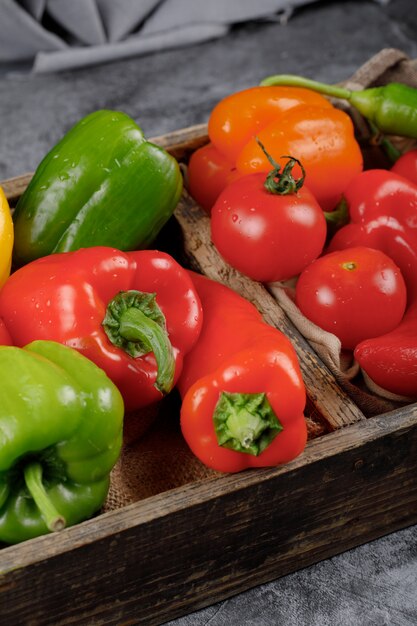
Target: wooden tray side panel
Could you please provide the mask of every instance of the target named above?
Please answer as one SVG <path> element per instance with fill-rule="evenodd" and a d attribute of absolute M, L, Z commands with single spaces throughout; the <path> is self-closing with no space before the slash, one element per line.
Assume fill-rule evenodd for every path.
<path fill-rule="evenodd" d="M 159 624 L 228 597 L 256 585 L 294 571 L 400 528 L 417 522 L 417 425 L 414 414 L 401 413 L 365 421 L 312 442 L 307 451 L 307 456 L 290 470 L 260 472 L 260 482 L 237 477 L 240 487 L 159 516 L 136 527 L 126 527 L 118 532 L 112 532 L 111 514 L 101 520 L 109 523 L 109 534 L 95 541 L 88 537 L 88 523 L 84 540 L 72 550 L 28 566 L 11 568 L 0 584 L 1 601 L 0 622 L 8 625 L 35 624 L 62 626 L 72 624 Z M 394 433 L 390 422 L 395 418 L 398 426 Z M 133 508 L 125 513 L 132 516 Z"/>

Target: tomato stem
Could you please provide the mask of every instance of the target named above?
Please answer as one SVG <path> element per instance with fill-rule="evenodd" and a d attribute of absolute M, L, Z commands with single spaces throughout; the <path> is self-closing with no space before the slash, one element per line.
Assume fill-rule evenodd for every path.
<path fill-rule="evenodd" d="M 273 167 L 272 171 L 268 173 L 264 185 L 268 192 L 270 193 L 282 195 L 287 195 L 295 193 L 303 186 L 305 178 L 305 169 L 299 160 L 294 157 L 285 155 L 280 157 L 284 159 L 289 159 L 281 172 L 281 167 L 268 152 L 262 142 L 256 136 L 256 141 Z M 295 179 L 293 175 L 293 168 L 297 164 L 301 167 L 302 175 L 299 179 Z"/>
<path fill-rule="evenodd" d="M 351 261 L 347 261 L 347 262 L 342 263 L 341 267 L 346 270 L 349 271 L 353 271 L 357 268 L 357 264 L 355 262 Z"/>

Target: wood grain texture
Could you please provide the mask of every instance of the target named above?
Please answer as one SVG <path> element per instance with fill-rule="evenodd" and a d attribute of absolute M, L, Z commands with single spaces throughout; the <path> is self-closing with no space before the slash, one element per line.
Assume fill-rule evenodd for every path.
<path fill-rule="evenodd" d="M 417 409 L 415 404 L 368 420 L 342 388 L 263 286 L 244 277 L 222 261 L 210 240 L 209 219 L 186 192 L 165 232 L 165 239 L 191 266 L 234 289 L 257 305 L 265 320 L 288 335 L 297 351 L 310 402 L 332 431 L 309 442 L 304 454 L 285 467 L 252 471 L 194 481 L 108 513 L 63 531 L 0 550 L 0 623 L 9 625 L 132 624 L 159 624 L 301 568 L 365 542 L 417 522 Z M 152 139 L 170 151 L 178 160 L 186 162 L 192 151 L 207 142 L 207 127 L 201 125 Z M 2 182 L 12 207 L 33 175 L 29 174 Z"/>
<path fill-rule="evenodd" d="M 11 626 L 21 624 L 141 624 L 152 626 L 197 609 L 253 586 L 291 572 L 417 521 L 417 416 L 415 411 L 401 411 L 364 421 L 312 441 L 303 456 L 283 468 L 248 472 L 188 485 L 65 530 L 57 537 L 42 537 L 2 551 L 0 559 L 1 622 Z"/>

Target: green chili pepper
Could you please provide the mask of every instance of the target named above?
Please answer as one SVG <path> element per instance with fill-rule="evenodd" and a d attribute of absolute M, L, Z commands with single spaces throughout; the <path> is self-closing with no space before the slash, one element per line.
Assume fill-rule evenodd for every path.
<path fill-rule="evenodd" d="M 98 245 L 114 247 L 120 250 L 130 250 L 148 247 L 174 211 L 182 191 L 183 181 L 177 161 L 162 148 L 146 140 L 140 128 L 127 114 L 101 109 L 80 120 L 42 160 L 27 188 L 19 200 L 14 215 L 14 264 L 20 265 L 54 252 L 62 252 Z"/>
<path fill-rule="evenodd" d="M 334 85 L 327 85 L 323 83 L 297 76 L 284 74 L 270 76 L 261 81 L 262 86 L 284 85 L 307 88 L 332 97 L 346 100 L 377 127 L 380 132 L 408 137 L 417 138 L 417 89 L 401 83 L 390 83 L 383 86 L 354 91 Z"/>
<path fill-rule="evenodd" d="M 23 348 L 0 346 L 0 542 L 15 543 L 72 525 L 90 517 L 102 506 L 109 488 L 109 474 L 119 456 L 122 442 L 123 402 L 115 386 L 100 368 L 73 349 L 51 341 L 35 341 Z"/>

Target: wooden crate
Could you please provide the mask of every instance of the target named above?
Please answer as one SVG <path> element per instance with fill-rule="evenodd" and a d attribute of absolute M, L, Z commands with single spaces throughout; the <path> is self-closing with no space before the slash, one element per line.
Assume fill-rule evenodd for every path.
<path fill-rule="evenodd" d="M 210 242 L 209 219 L 185 191 L 173 219 L 168 225 L 161 241 L 169 241 L 168 251 L 210 277 L 227 284 L 256 304 L 267 321 L 289 335 L 297 351 L 308 393 L 309 439 L 305 452 L 290 464 L 277 468 L 246 471 L 236 475 L 191 475 L 179 485 L 168 483 L 153 494 L 55 534 L 0 549 L 0 624 L 55 624 L 159 624 L 304 567 L 368 541 L 417 522 L 417 404 L 404 406 L 367 418 L 349 393 L 342 387 L 290 321 L 266 289 L 239 274 L 224 263 Z M 155 139 L 184 163 L 192 151 L 207 141 L 206 126 L 197 126 Z M 28 183 L 30 174 L 1 183 L 12 205 Z M 177 422 L 173 419 L 173 437 L 180 437 Z M 174 414 L 178 408 L 174 401 L 168 407 Z M 385 72 L 393 70 L 385 58 Z"/>

